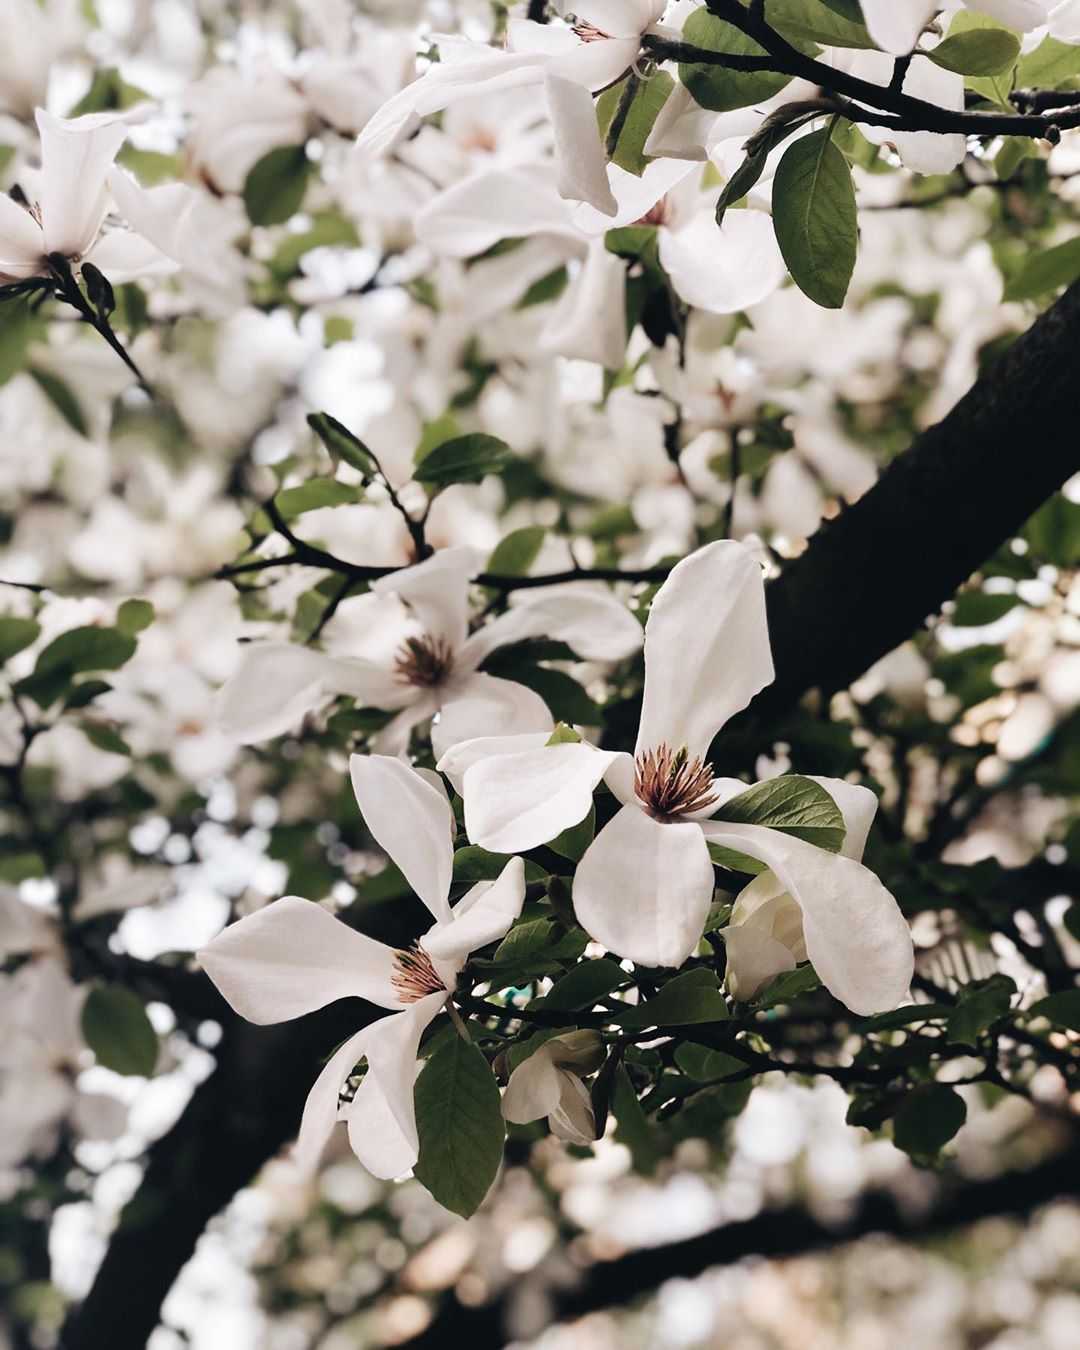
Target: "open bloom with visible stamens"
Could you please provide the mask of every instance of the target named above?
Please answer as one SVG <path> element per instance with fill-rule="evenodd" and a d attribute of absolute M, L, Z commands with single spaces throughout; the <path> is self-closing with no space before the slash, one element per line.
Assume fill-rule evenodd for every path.
<path fill-rule="evenodd" d="M 291 1020 L 348 996 L 364 998 L 393 1014 L 360 1030 L 336 1051 L 316 1080 L 306 1102 L 296 1152 L 301 1166 L 313 1169 L 338 1118 L 346 1121 L 353 1151 L 368 1170 L 384 1180 L 400 1176 L 415 1165 L 419 1147 L 413 1100 L 419 1044 L 425 1030 L 446 1004 L 471 953 L 504 937 L 520 913 L 525 893 L 523 861 L 511 858 L 496 881 L 478 883 L 452 908 L 448 900 L 452 876 L 454 819 L 444 786 L 435 774 L 413 769 L 395 758 L 353 756 L 350 768 L 355 794 L 369 831 L 398 867 L 436 921 L 411 949 L 401 952 L 355 931 L 315 903 L 287 896 L 226 929 L 197 955 L 211 979 L 236 1013 L 259 1025 Z M 342 1091 L 361 1059 L 368 1069 L 350 1101 L 341 1104 Z"/>
<path fill-rule="evenodd" d="M 722 540 L 702 548 L 678 564 L 654 600 L 646 628 L 643 706 L 635 754 L 601 751 L 585 743 L 546 745 L 539 736 L 480 739 L 457 746 L 439 764 L 465 797 L 465 824 L 471 841 L 497 852 L 518 852 L 543 844 L 585 818 L 602 779 L 623 805 L 597 835 L 577 865 L 572 894 L 577 919 L 594 939 L 623 957 L 648 966 L 679 966 L 692 954 L 702 937 L 714 890 L 710 841 L 765 863 L 801 910 L 807 951 L 825 985 L 854 1012 L 867 1013 L 894 1007 L 910 984 L 913 953 L 911 935 L 894 899 L 875 876 L 852 857 L 834 854 L 775 829 L 708 819 L 747 786 L 738 780 L 714 778 L 705 761 L 713 736 L 773 678 L 761 567 L 741 544 Z"/>
<path fill-rule="evenodd" d="M 438 756 L 462 740 L 481 735 L 531 731 L 550 732 L 554 723 L 543 699 L 522 683 L 485 674 L 477 668 L 495 649 L 537 636 L 564 641 L 583 659 L 613 661 L 632 655 L 641 645 L 641 625 L 611 594 L 571 587 L 543 589 L 469 635 L 469 583 L 475 567 L 471 549 L 443 549 L 425 562 L 373 582 L 372 593 L 353 602 L 375 624 L 388 623 L 401 639 L 386 660 L 337 657 L 282 643 L 253 644 L 222 693 L 219 714 L 224 731 L 246 744 L 288 732 L 310 710 L 339 694 L 351 695 L 364 705 L 397 712 L 394 718 L 373 741 L 376 750 L 398 754 L 406 748 L 413 727 L 438 714 L 431 736 Z"/>

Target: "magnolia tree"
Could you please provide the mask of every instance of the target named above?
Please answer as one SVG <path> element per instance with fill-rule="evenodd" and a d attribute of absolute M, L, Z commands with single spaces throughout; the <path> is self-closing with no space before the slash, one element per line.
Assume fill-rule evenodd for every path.
<path fill-rule="evenodd" d="M 1022 1210 L 1075 1185 L 1080 988 L 1080 466 L 1074 434 L 1080 243 L 1073 229 L 1080 123 L 1080 4 L 1067 0 L 616 0 L 368 4 L 339 0 L 4 0 L 0 81 L 0 456 L 3 702 L 0 708 L 0 1281 L 8 1291 L 0 1331 L 14 1347 L 143 1347 L 205 1227 L 273 1160 L 297 1244 L 325 1173 L 353 1154 L 370 1178 L 366 1217 L 418 1252 L 458 1214 L 493 1233 L 527 1176 L 546 1211 L 560 1212 L 546 1169 L 618 1156 L 658 1186 L 688 1165 L 722 1179 L 740 1119 L 780 1083 L 823 1084 L 846 1099 L 846 1131 L 895 1157 L 900 1190 L 926 1175 L 954 1217 Z M 323 1286 L 281 1284 L 284 1257 L 266 1267 L 268 1298 L 314 1306 L 309 1342 L 394 1280 L 325 1302 Z M 486 1315 L 449 1302 L 426 1335 L 500 1342 L 507 1291 Z M 957 1168 L 970 1129 L 999 1141 L 992 1183 Z M 785 1239 L 776 1220 L 741 1250 L 799 1250 Z M 433 1200 L 411 1228 L 395 1198 L 424 1188 Z M 560 1216 L 566 1242 L 587 1221 Z"/>

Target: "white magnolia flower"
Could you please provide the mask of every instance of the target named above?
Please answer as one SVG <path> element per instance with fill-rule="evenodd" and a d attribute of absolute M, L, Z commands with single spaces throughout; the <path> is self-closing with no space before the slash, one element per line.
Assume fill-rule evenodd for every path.
<path fill-rule="evenodd" d="M 419 1043 L 427 1027 L 446 1004 L 471 953 L 504 937 L 521 911 L 525 893 L 524 864 L 511 858 L 496 881 L 477 883 L 453 908 L 448 903 L 453 864 L 454 817 L 444 786 L 434 773 L 415 770 L 395 758 L 353 755 L 350 768 L 354 790 L 367 827 L 433 915 L 434 924 L 410 951 L 395 950 L 350 928 L 315 903 L 287 896 L 226 929 L 197 955 L 208 975 L 237 1013 L 260 1026 L 295 1019 L 345 997 L 362 997 L 393 1014 L 362 1029 L 337 1049 L 313 1085 L 304 1110 L 296 1152 L 300 1165 L 313 1169 L 338 1118 L 347 1121 L 353 1151 L 368 1170 L 384 1180 L 400 1176 L 415 1165 L 419 1148 L 413 1101 Z M 342 1088 L 362 1058 L 368 1071 L 349 1103 L 338 1109 Z"/>
<path fill-rule="evenodd" d="M 27 118 L 36 106 L 46 101 L 50 76 L 63 56 L 77 47 L 85 35 L 87 25 L 84 7 L 75 0 L 5 0 L 0 7 L 0 49 L 8 55 L 0 69 L 0 110 Z"/>
<path fill-rule="evenodd" d="M 596 1124 L 589 1091 L 581 1079 L 599 1068 L 605 1056 L 600 1036 L 594 1031 L 579 1030 L 548 1039 L 512 1072 L 502 1099 L 502 1114 L 508 1122 L 526 1124 L 546 1116 L 552 1133 L 566 1142 L 587 1145 L 596 1140 Z"/>
<path fill-rule="evenodd" d="M 943 7 L 940 0 L 861 0 L 864 19 L 871 36 L 879 47 L 892 55 L 905 55 L 913 50 L 930 19 Z M 1023 31 L 1028 31 L 1046 23 L 1052 0 L 963 0 L 964 7 L 986 15 L 1007 26 Z"/>
<path fill-rule="evenodd" d="M 605 175 L 605 160 L 591 95 L 618 81 L 638 57 L 642 36 L 656 25 L 666 7 L 666 0 L 583 0 L 575 5 L 576 25 L 515 20 L 508 27 L 508 50 L 501 51 L 470 42 L 440 40 L 440 61 L 389 101 L 369 121 L 356 145 L 361 156 L 386 155 L 416 130 L 422 118 L 478 94 L 543 84 L 553 128 L 560 192 L 564 197 L 585 201 L 610 214 L 616 209 Z"/>
<path fill-rule="evenodd" d="M 482 735 L 529 731 L 551 732 L 554 723 L 541 696 L 520 683 L 479 672 L 478 667 L 495 648 L 538 636 L 566 642 L 585 660 L 618 661 L 634 653 L 642 642 L 640 626 L 626 608 L 608 593 L 574 587 L 543 589 L 469 635 L 469 582 L 475 568 L 472 549 L 441 550 L 422 563 L 372 582 L 373 597 L 359 597 L 356 612 L 388 626 L 398 644 L 385 660 L 336 657 L 282 642 L 252 645 L 222 692 L 219 712 L 222 729 L 242 743 L 254 743 L 289 731 L 309 711 L 340 694 L 353 696 L 363 704 L 398 713 L 374 742 L 380 751 L 398 753 L 406 747 L 412 727 L 438 714 L 431 736 L 438 756 L 460 741 Z"/>
<path fill-rule="evenodd" d="M 801 909 L 808 953 L 825 985 L 854 1012 L 866 1013 L 894 1007 L 908 990 L 912 965 L 911 935 L 895 901 L 874 875 L 857 862 L 764 826 L 729 824 L 709 819 L 724 802 L 747 788 L 741 781 L 715 778 L 704 760 L 714 735 L 773 678 L 761 568 L 743 545 L 722 540 L 706 546 L 679 563 L 655 598 L 646 628 L 643 706 L 635 754 L 599 751 L 586 743 L 547 745 L 542 736 L 487 738 L 459 745 L 439 763 L 464 796 L 469 839 L 492 851 L 514 853 L 545 843 L 586 818 L 594 790 L 603 779 L 622 805 L 582 856 L 573 882 L 573 903 L 579 922 L 595 940 L 624 957 L 647 966 L 680 966 L 701 940 L 714 889 L 709 842 L 754 858 L 772 870 Z"/>
<path fill-rule="evenodd" d="M 28 209 L 6 195 L 0 196 L 0 283 L 50 275 L 49 255 L 60 255 L 74 267 L 90 260 L 112 281 L 121 282 L 155 271 L 169 270 L 172 265 L 151 243 L 129 230 L 100 231 L 109 207 L 108 175 L 128 130 L 113 114 L 93 114 L 70 120 L 56 118 L 40 108 L 35 115 L 41 141 L 41 168 L 36 180 L 33 203 Z"/>

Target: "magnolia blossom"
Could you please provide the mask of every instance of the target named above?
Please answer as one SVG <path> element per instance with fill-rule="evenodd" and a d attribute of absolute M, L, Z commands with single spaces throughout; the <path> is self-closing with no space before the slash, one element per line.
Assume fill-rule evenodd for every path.
<path fill-rule="evenodd" d="M 641 627 L 625 607 L 608 593 L 575 587 L 544 589 L 469 635 L 469 582 L 475 567 L 472 549 L 443 549 L 424 562 L 371 583 L 373 595 L 355 602 L 353 618 L 383 628 L 395 644 L 384 656 L 373 659 L 336 657 L 285 643 L 252 644 L 237 671 L 222 690 L 218 716 L 225 732 L 245 744 L 286 733 L 309 711 L 338 695 L 350 695 L 365 705 L 397 712 L 375 740 L 376 748 L 391 754 L 403 751 L 414 727 L 438 714 L 431 736 L 438 756 L 460 741 L 481 735 L 528 731 L 550 732 L 554 724 L 546 704 L 534 691 L 519 683 L 480 672 L 478 667 L 496 648 L 534 637 L 548 637 L 568 643 L 582 658 L 616 662 L 632 654 L 641 646 Z"/>
<path fill-rule="evenodd" d="M 502 1114 L 508 1122 L 524 1124 L 545 1117 L 553 1134 L 569 1143 L 588 1145 L 596 1140 L 596 1123 L 589 1091 L 581 1079 L 598 1069 L 604 1060 L 604 1046 L 596 1031 L 580 1030 L 563 1034 L 546 1041 L 511 1073 L 502 1101 Z"/>
<path fill-rule="evenodd" d="M 931 19 L 942 7 L 940 0 L 861 0 L 864 20 L 875 43 L 887 53 L 903 56 L 914 49 L 921 34 Z M 1027 31 L 1046 23 L 1052 0 L 962 0 L 966 8 L 986 15 L 1012 28 Z"/>
<path fill-rule="evenodd" d="M 50 76 L 59 60 L 82 41 L 87 26 L 85 7 L 76 0 L 5 0 L 0 7 L 0 49 L 7 54 L 0 70 L 0 110 L 25 118 L 46 99 Z"/>
<path fill-rule="evenodd" d="M 100 233 L 109 206 L 108 173 L 126 136 L 127 127 L 112 114 L 93 114 L 70 120 L 57 118 L 39 108 L 35 116 L 41 140 L 41 167 L 29 209 L 8 196 L 0 196 L 0 283 L 51 275 L 49 257 L 57 254 L 74 266 L 89 260 L 112 280 L 123 281 L 154 271 L 169 270 L 172 264 L 149 242 L 133 232 L 118 230 Z"/>
<path fill-rule="evenodd" d="M 604 149 L 601 143 L 591 95 L 618 81 L 638 57 L 642 36 L 656 25 L 666 7 L 666 0 L 585 0 L 575 5 L 576 25 L 513 20 L 508 29 L 508 49 L 500 52 L 475 43 L 450 40 L 440 41 L 440 61 L 384 105 L 368 123 L 356 144 L 361 156 L 386 155 L 416 130 L 422 118 L 471 96 L 543 83 L 553 130 L 561 196 L 586 201 L 611 215 L 616 209 L 606 178 Z"/>
<path fill-rule="evenodd" d="M 807 951 L 826 986 L 855 1012 L 866 1013 L 894 1007 L 909 987 L 913 955 L 910 933 L 895 901 L 875 876 L 851 857 L 833 854 L 778 830 L 711 819 L 725 802 L 747 788 L 737 780 L 715 778 L 705 759 L 713 736 L 773 678 L 761 568 L 743 545 L 724 540 L 701 548 L 678 564 L 655 598 L 646 628 L 643 706 L 635 754 L 601 751 L 585 743 L 546 744 L 538 735 L 480 739 L 457 746 L 439 763 L 465 796 L 465 823 L 471 841 L 493 851 L 513 853 L 544 844 L 584 819 L 603 780 L 622 806 L 598 834 L 577 865 L 572 894 L 577 919 L 595 940 L 624 957 L 646 966 L 679 966 L 693 953 L 703 933 L 714 890 L 710 842 L 758 860 L 770 868 L 802 911 Z"/>
<path fill-rule="evenodd" d="M 296 897 L 285 897 L 226 929 L 197 955 L 208 975 L 238 1014 L 259 1025 L 291 1020 L 348 996 L 361 997 L 392 1014 L 362 1029 L 340 1046 L 316 1079 L 305 1105 L 297 1147 L 300 1166 L 313 1169 L 339 1117 L 347 1122 L 352 1149 L 367 1169 L 384 1180 L 405 1174 L 416 1164 L 419 1147 L 413 1099 L 420 1039 L 455 990 L 456 979 L 472 952 L 502 938 L 520 914 L 525 892 L 523 861 L 511 858 L 496 881 L 477 882 L 453 908 L 448 903 L 453 864 L 454 817 L 444 786 L 434 773 L 415 770 L 393 757 L 353 756 L 350 767 L 354 792 L 368 828 L 430 911 L 435 922 L 410 950 L 396 950 L 353 930 L 318 905 Z M 367 1073 L 349 1102 L 339 1107 L 342 1090 L 360 1060 L 367 1060 Z"/>

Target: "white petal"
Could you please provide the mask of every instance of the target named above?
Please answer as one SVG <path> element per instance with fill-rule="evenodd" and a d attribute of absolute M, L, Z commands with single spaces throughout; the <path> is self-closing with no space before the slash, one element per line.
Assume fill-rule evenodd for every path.
<path fill-rule="evenodd" d="M 691 174 L 701 174 L 699 165 L 674 159 L 659 159 L 648 165 L 640 177 L 613 164 L 608 167 L 609 182 L 617 203 L 617 210 L 614 216 L 597 211 L 595 207 L 583 204 L 574 209 L 573 220 L 583 232 L 593 235 L 602 234 L 607 230 L 637 223 L 674 188 Z"/>
<path fill-rule="evenodd" d="M 424 776 L 397 758 L 374 755 L 353 755 L 349 762 L 354 793 L 365 823 L 375 840 L 399 868 L 414 891 L 438 921 L 449 917 L 448 897 L 452 874 L 455 821 L 444 790 L 441 794 Z"/>
<path fill-rule="evenodd" d="M 335 694 L 350 694 L 373 706 L 400 705 L 404 690 L 387 670 L 368 662 L 339 660 L 291 643 L 262 643 L 246 646 L 239 667 L 219 692 L 216 718 L 223 733 L 243 744 L 253 744 L 294 730 L 304 716 Z"/>
<path fill-rule="evenodd" d="M 29 211 L 5 194 L 0 194 L 0 277 L 19 279 L 37 274 L 43 270 L 45 249 L 42 231 Z"/>
<path fill-rule="evenodd" d="M 570 200 L 588 202 L 605 215 L 615 215 L 617 205 L 608 182 L 606 153 L 600 138 L 594 103 L 589 90 L 572 80 L 565 79 L 549 70 L 546 77 L 546 90 L 554 134 L 556 163 L 558 168 L 558 191 L 562 197 Z"/>
<path fill-rule="evenodd" d="M 464 795 L 464 775 L 473 764 L 490 757 L 535 750 L 545 746 L 550 738 L 550 732 L 542 731 L 535 733 L 478 737 L 472 740 L 459 743 L 439 758 L 437 768 L 449 779 L 458 795 Z"/>
<path fill-rule="evenodd" d="M 420 1149 L 415 1118 L 414 1095 L 419 1044 L 425 1030 L 446 1003 L 445 995 L 437 992 L 412 1005 L 389 1023 L 383 1022 L 384 1034 L 372 1038 L 367 1045 L 368 1072 L 356 1095 L 343 1114 L 348 1123 L 350 1144 L 361 1163 L 376 1177 L 389 1180 L 401 1175 L 415 1164 Z"/>
<path fill-rule="evenodd" d="M 1063 0 L 1055 5 L 1050 14 L 1049 30 L 1050 35 L 1061 41 L 1072 43 L 1080 42 L 1080 0 Z"/>
<path fill-rule="evenodd" d="M 458 743 L 484 736 L 500 736 L 534 732 L 552 733 L 554 721 L 542 697 L 521 683 L 475 672 L 452 687 L 432 729 L 432 748 L 439 760 Z"/>
<path fill-rule="evenodd" d="M 989 16 L 1009 27 L 1026 32 L 1045 24 L 1047 20 L 1048 0 L 965 0 L 967 8 Z"/>
<path fill-rule="evenodd" d="M 903 55 L 913 50 L 920 35 L 932 15 L 939 6 L 936 0 L 861 0 L 864 20 L 873 40 L 883 51 L 896 55 Z"/>
<path fill-rule="evenodd" d="M 285 897 L 227 927 L 196 956 L 226 1001 L 243 1018 L 260 1025 L 286 1021 L 317 1010 L 338 999 L 351 996 L 365 998 L 387 1009 L 401 1006 L 393 987 L 394 950 L 357 932 L 314 903 L 295 897 Z"/>
<path fill-rule="evenodd" d="M 462 659 L 479 664 L 492 650 L 530 638 L 544 637 L 567 643 L 582 659 L 593 661 L 620 661 L 632 655 L 642 647 L 643 629 L 626 605 L 609 593 L 566 586 L 548 589 L 515 605 L 469 638 L 462 652 Z"/>
<path fill-rule="evenodd" d="M 841 852 L 848 857 L 861 861 L 872 824 L 878 810 L 878 799 L 875 793 L 867 787 L 850 783 L 842 779 L 807 775 L 829 792 L 843 815 L 845 827 L 845 837 Z"/>
<path fill-rule="evenodd" d="M 719 230 L 711 213 L 697 213 L 686 227 L 676 230 L 661 228 L 659 236 L 659 255 L 676 291 L 687 304 L 712 313 L 729 315 L 763 301 L 777 289 L 787 274 L 770 217 L 762 211 L 742 209 L 728 211 Z"/>
<path fill-rule="evenodd" d="M 169 275 L 178 271 L 178 265 L 147 239 L 131 230 L 118 228 L 109 230 L 98 238 L 82 260 L 93 263 L 115 286 L 140 278 Z"/>
<path fill-rule="evenodd" d="M 87 253 L 96 237 L 107 208 L 106 175 L 127 135 L 127 127 L 114 117 L 101 115 L 61 120 L 38 108 L 36 119 L 41 138 L 42 160 L 40 199 L 46 253 L 57 252 L 69 258 Z"/>
<path fill-rule="evenodd" d="M 723 930 L 727 960 L 726 983 L 732 996 L 743 1001 L 750 999 L 767 983 L 777 975 L 796 968 L 796 962 L 792 953 L 787 947 L 767 933 L 752 925 L 729 927 Z"/>
<path fill-rule="evenodd" d="M 541 1046 L 512 1072 L 502 1099 L 503 1118 L 512 1123 L 525 1124 L 545 1117 L 557 1109 L 561 1092 L 560 1074 L 556 1069 L 545 1046 Z"/>
<path fill-rule="evenodd" d="M 495 882 L 479 882 L 455 905 L 450 920 L 438 923 L 424 935 L 420 944 L 435 961 L 446 964 L 455 976 L 472 952 L 503 938 L 520 915 L 525 896 L 524 864 L 521 858 L 511 858 Z"/>
<path fill-rule="evenodd" d="M 627 339 L 625 296 L 626 279 L 624 262 L 607 250 L 602 241 L 596 240 L 590 246 L 586 257 L 553 307 L 540 337 L 540 349 L 574 359 L 594 362 L 611 370 L 618 370 L 624 362 Z"/>
<path fill-rule="evenodd" d="M 353 1035 L 335 1052 L 318 1076 L 307 1097 L 294 1153 L 295 1160 L 301 1169 L 310 1173 L 315 1170 L 338 1117 L 338 1104 L 342 1087 L 356 1065 L 366 1054 L 366 1048 L 373 1038 L 381 1034 L 384 1023 L 392 1019 L 382 1019 Z"/>
<path fill-rule="evenodd" d="M 592 25 L 612 38 L 638 37 L 660 19 L 668 0 L 576 0 L 573 11 L 579 19 Z"/>
<path fill-rule="evenodd" d="M 762 568 L 746 548 L 732 541 L 719 541 L 696 551 L 677 565 L 654 599 L 645 632 L 645 684 L 637 753 L 667 744 L 675 750 L 685 746 L 691 755 L 705 757 L 714 734 L 774 678 L 766 615 Z"/>
<path fill-rule="evenodd" d="M 554 1135 L 566 1142 L 582 1145 L 587 1145 L 597 1140 L 596 1126 L 589 1089 L 575 1074 L 562 1070 L 556 1070 L 560 1088 L 559 1101 L 548 1117 L 549 1125 Z"/>
<path fill-rule="evenodd" d="M 418 240 L 444 256 L 471 257 L 486 251 L 502 239 L 526 238 L 541 234 L 564 236 L 576 243 L 580 237 L 572 222 L 570 208 L 558 193 L 555 180 L 544 166 L 532 165 L 527 168 L 501 169 L 469 177 L 435 197 L 415 218 L 414 225 Z"/>
<path fill-rule="evenodd" d="M 427 635 L 447 642 L 454 653 L 464 643 L 468 628 L 468 594 L 469 580 L 476 568 L 476 557 L 472 548 L 461 547 L 441 550 L 423 562 L 374 581 L 370 588 L 378 595 L 394 594 L 407 604 Z"/>
<path fill-rule="evenodd" d="M 592 938 L 623 957 L 648 966 L 680 966 L 693 952 L 702 936 L 713 893 L 713 869 L 700 827 L 691 823 L 660 823 L 635 806 L 623 807 L 597 836 L 580 861 L 573 882 L 573 905 L 579 921 Z"/>
<path fill-rule="evenodd" d="M 493 852 L 517 853 L 550 841 L 564 830 L 582 821 L 592 806 L 592 794 L 615 756 L 582 743 L 567 743 L 481 759 L 468 768 L 464 776 L 465 818 L 469 840 Z"/>
<path fill-rule="evenodd" d="M 913 946 L 910 931 L 893 897 L 874 874 L 853 859 L 832 853 L 762 826 L 732 826 L 710 821 L 701 826 L 708 839 L 750 855 L 766 864 L 801 908 L 808 956 L 826 987 L 853 1012 L 863 1015 L 889 1010 L 900 1003 L 908 991 L 913 971 Z"/>

